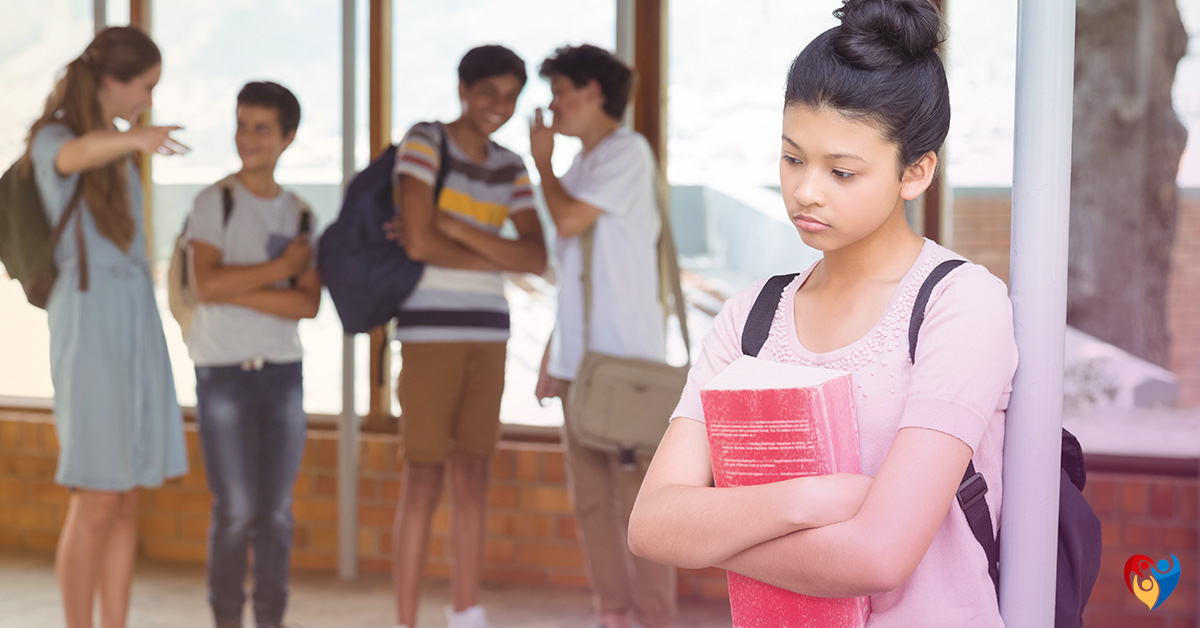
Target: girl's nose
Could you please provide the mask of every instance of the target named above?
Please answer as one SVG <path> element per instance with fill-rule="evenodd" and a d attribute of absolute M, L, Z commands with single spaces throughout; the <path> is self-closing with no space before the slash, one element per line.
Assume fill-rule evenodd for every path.
<path fill-rule="evenodd" d="M 824 200 L 820 189 L 815 180 L 814 172 L 806 172 L 799 177 L 798 184 L 793 193 L 794 199 L 804 206 L 818 205 L 822 205 Z"/>

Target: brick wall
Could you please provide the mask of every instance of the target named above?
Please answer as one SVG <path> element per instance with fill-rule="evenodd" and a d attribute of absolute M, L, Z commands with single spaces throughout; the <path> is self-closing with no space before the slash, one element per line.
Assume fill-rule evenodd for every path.
<path fill-rule="evenodd" d="M 1180 196 L 1181 203 L 1172 255 L 1173 270 L 1168 285 L 1168 323 L 1172 337 L 1170 369 L 1178 378 L 1181 407 L 1200 407 L 1200 247 L 1196 246 L 1200 239 L 1200 192 L 1186 189 Z M 1003 280 L 1008 281 L 1011 219 L 1011 196 L 1008 190 L 990 190 L 982 194 L 975 190 L 955 191 L 952 248 L 964 256 L 983 265 Z"/>
<path fill-rule="evenodd" d="M 952 249 L 967 258 L 986 267 L 992 273 L 1006 282 L 1008 281 L 1011 225 L 1011 193 L 1007 188 L 983 191 L 956 190 L 954 198 L 953 234 L 949 244 Z"/>
<path fill-rule="evenodd" d="M 1089 628 L 1194 628 L 1197 624 L 1198 570 L 1200 566 L 1197 555 L 1198 527 L 1198 482 L 1195 477 L 1185 478 L 1091 472 L 1084 493 L 1103 522 L 1103 550 L 1101 572 L 1088 606 L 1084 624 Z M 1158 609 L 1151 611 L 1131 594 L 1123 582 L 1124 563 L 1134 554 L 1142 554 L 1156 560 L 1173 554 L 1178 558 L 1182 571 L 1181 580 L 1174 592 Z"/>
<path fill-rule="evenodd" d="M 493 461 L 484 580 L 490 583 L 514 583 L 586 588 L 586 578 L 566 489 L 562 452 L 558 445 L 503 442 Z M 66 510 L 67 490 L 53 483 L 58 445 L 50 415 L 43 412 L 0 411 L 0 550 L 7 547 L 53 553 Z M 147 558 L 203 565 L 210 503 L 196 431 L 190 423 L 186 432 L 190 469 L 188 475 L 142 493 L 139 514 L 139 554 Z M 311 430 L 294 495 L 296 524 L 293 563 L 296 569 L 334 571 L 337 566 L 337 435 L 332 431 Z M 396 437 L 364 434 L 361 441 L 358 481 L 359 498 L 357 544 L 360 571 L 371 573 L 389 573 L 393 515 L 403 487 Z M 444 498 L 434 517 L 427 573 L 433 578 L 447 578 L 450 572 L 449 539 L 450 512 Z M 728 594 L 723 570 L 680 571 L 680 596 L 722 598 Z"/>
<path fill-rule="evenodd" d="M 1102 569 L 1086 615 L 1088 628 L 1190 628 L 1196 626 L 1200 565 L 1197 555 L 1200 483 L 1196 478 L 1092 471 L 1085 494 L 1102 519 L 1104 540 Z M 484 578 L 489 583 L 543 584 L 557 587 L 584 588 L 586 582 L 564 481 L 562 453 L 556 445 L 503 443 L 494 460 Z M 47 413 L 0 412 L 0 547 L 53 552 L 66 507 L 67 492 L 53 483 L 57 445 L 52 424 Z M 196 433 L 190 428 L 187 433 L 191 472 L 157 490 L 144 491 L 139 518 L 139 553 L 148 558 L 202 565 L 210 499 L 205 486 Z M 296 529 L 294 562 L 297 569 L 332 571 L 336 569 L 336 442 L 333 432 L 311 431 L 295 496 Z M 364 436 L 360 454 L 358 555 L 362 572 L 387 573 L 390 569 L 390 530 L 395 505 L 402 491 L 394 437 Z M 1182 583 L 1164 605 L 1151 613 L 1123 585 L 1123 566 L 1134 553 L 1158 559 L 1175 553 L 1182 566 Z M 724 574 L 718 569 L 680 571 L 680 597 L 721 599 L 728 596 Z M 449 576 L 448 538 L 449 513 L 443 502 L 435 515 L 428 570 L 432 578 Z"/>

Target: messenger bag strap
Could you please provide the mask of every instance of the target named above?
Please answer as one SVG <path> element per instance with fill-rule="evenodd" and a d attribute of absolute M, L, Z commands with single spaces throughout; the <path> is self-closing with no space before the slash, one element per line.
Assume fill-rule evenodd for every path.
<path fill-rule="evenodd" d="M 671 296 L 674 303 L 674 312 L 678 320 L 690 367 L 691 361 L 691 352 L 690 337 L 687 324 L 686 303 L 682 289 L 678 256 L 673 233 L 670 209 L 670 188 L 665 176 L 660 168 L 656 168 L 655 178 L 656 186 L 656 198 L 660 216 L 661 227 L 657 250 L 658 256 L 660 296 L 666 313 L 666 291 L 664 283 L 669 283 Z"/>

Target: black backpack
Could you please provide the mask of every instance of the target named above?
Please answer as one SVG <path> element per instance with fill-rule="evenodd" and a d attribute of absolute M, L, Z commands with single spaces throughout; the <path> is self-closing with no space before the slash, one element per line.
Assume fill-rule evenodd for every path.
<path fill-rule="evenodd" d="M 422 276 L 424 264 L 411 259 L 398 243 L 387 239 L 383 225 L 393 217 L 396 211 L 393 193 L 392 176 L 397 154 L 397 146 L 390 146 L 353 179 L 347 189 L 338 217 L 322 234 L 318 248 L 318 269 L 323 283 L 328 290 L 346 334 L 366 332 L 389 321 L 411 293 Z M 434 209 L 450 167 L 444 131 L 440 149 L 440 167 L 434 187 Z"/>
<path fill-rule="evenodd" d="M 80 204 L 81 187 L 77 186 L 57 224 L 51 230 L 33 174 L 32 165 L 23 157 L 12 164 L 0 179 L 0 260 L 9 276 L 20 281 L 30 304 L 44 309 L 58 273 L 54 257 L 55 248 L 69 220 L 77 211 Z M 86 291 L 88 284 L 86 254 L 81 225 L 77 220 L 76 236 L 79 249 L 80 269 L 80 291 Z"/>
<path fill-rule="evenodd" d="M 1055 616 L 1055 628 L 1080 628 L 1083 624 L 1082 614 L 1099 573 L 1102 541 L 1100 520 L 1081 493 L 1087 479 L 1082 451 L 1077 439 L 1064 428 L 1062 435 Z M 956 495 L 972 531 L 986 554 L 991 579 L 999 592 L 999 558 L 998 541 L 993 531 L 989 509 L 984 497 L 987 491 L 986 481 L 970 461 Z M 798 274 L 772 276 L 761 290 L 750 312 L 742 334 L 742 350 L 745 355 L 757 356 L 766 340 L 783 291 Z M 946 260 L 934 268 L 921 286 L 915 301 L 909 324 L 909 357 L 914 364 L 919 331 L 925 317 L 925 309 L 934 288 L 947 274 L 966 261 Z"/>

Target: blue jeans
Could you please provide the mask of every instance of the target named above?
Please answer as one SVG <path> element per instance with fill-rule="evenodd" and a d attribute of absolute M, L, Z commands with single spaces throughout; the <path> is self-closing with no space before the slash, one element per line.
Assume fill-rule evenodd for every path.
<path fill-rule="evenodd" d="M 239 367 L 197 367 L 197 419 L 209 487 L 214 496 L 208 546 L 208 574 L 209 600 L 218 626 L 239 626 L 246 595 L 243 588 L 247 567 L 247 549 L 253 548 L 254 580 L 253 604 L 256 623 L 260 628 L 281 624 L 287 599 L 291 549 L 293 541 L 292 493 L 306 441 L 307 419 L 303 409 L 303 381 L 301 363 L 265 364 L 260 372 Z"/>

